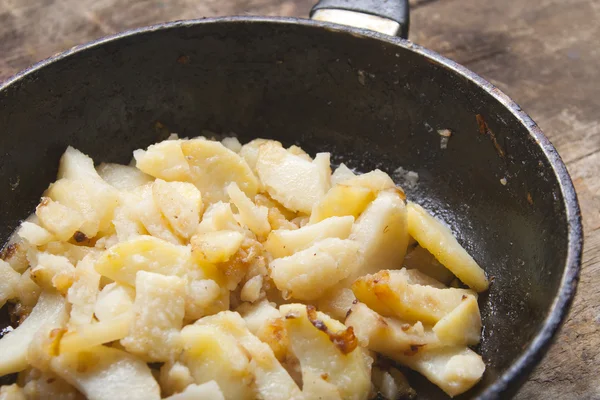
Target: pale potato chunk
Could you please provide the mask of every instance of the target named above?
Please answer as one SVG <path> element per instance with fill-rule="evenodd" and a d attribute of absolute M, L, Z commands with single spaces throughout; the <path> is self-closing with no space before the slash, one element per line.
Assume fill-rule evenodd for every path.
<path fill-rule="evenodd" d="M 41 288 L 31 279 L 31 268 L 26 269 L 19 279 L 17 286 L 17 298 L 19 299 L 20 305 L 29 311 L 35 306 L 38 301 L 41 292 Z"/>
<path fill-rule="evenodd" d="M 114 282 L 105 286 L 98 294 L 94 307 L 94 314 L 99 321 L 105 321 L 110 320 L 122 314 L 124 314 L 132 310 L 135 297 L 135 291 L 132 287 Z"/>
<path fill-rule="evenodd" d="M 18 229 L 17 234 L 22 238 L 31 244 L 37 246 L 42 246 L 54 240 L 54 236 L 49 231 L 42 227 L 32 222 L 24 221 Z"/>
<path fill-rule="evenodd" d="M 258 180 L 244 159 L 234 152 L 228 149 L 220 143 L 203 139 L 194 139 L 181 143 L 182 150 L 189 163 L 192 174 L 192 181 L 200 191 L 206 203 L 210 204 L 228 199 L 224 189 L 234 181 L 244 193 L 251 197 L 255 196 L 258 190 Z"/>
<path fill-rule="evenodd" d="M 158 379 L 163 395 L 170 395 L 182 392 L 190 385 L 194 382 L 188 367 L 178 361 L 169 361 L 164 363 L 160 370 Z"/>
<path fill-rule="evenodd" d="M 386 370 L 375 367 L 373 368 L 372 379 L 373 383 L 378 392 L 386 399 L 412 399 L 416 397 L 416 393 L 414 389 L 411 388 L 406 377 L 398 369 L 391 367 Z"/>
<path fill-rule="evenodd" d="M 221 143 L 227 148 L 236 153 L 240 152 L 242 148 L 242 146 L 238 138 L 234 137 L 226 137 L 221 140 Z"/>
<path fill-rule="evenodd" d="M 191 177 L 190 168 L 182 151 L 181 145 L 182 141 L 178 140 L 168 140 L 150 146 L 145 150 L 137 150 L 133 153 L 136 163 L 136 167 L 143 172 L 156 178 L 162 179 L 166 181 L 189 181 Z"/>
<path fill-rule="evenodd" d="M 69 326 L 83 325 L 91 323 L 93 318 L 96 299 L 99 292 L 100 276 L 94 268 L 95 259 L 89 255 L 78 263 L 74 273 L 74 282 L 68 290 L 67 299 L 71 306 Z"/>
<path fill-rule="evenodd" d="M 473 387 L 481 378 L 485 370 L 485 365 L 480 355 L 477 354 L 467 347 L 445 347 L 428 350 L 418 351 L 413 355 L 405 355 L 401 353 L 397 353 L 389 356 L 393 359 L 424 375 L 426 378 L 439 387 L 451 397 L 461 394 Z"/>
<path fill-rule="evenodd" d="M 467 296 L 461 303 L 461 304 L 435 324 L 433 330 L 442 342 L 454 345 L 466 345 L 470 346 L 478 344 L 480 340 L 482 325 L 480 313 L 477 300 L 474 296 Z"/>
<path fill-rule="evenodd" d="M 244 285 L 240 293 L 240 300 L 247 302 L 255 302 L 261 298 L 261 292 L 263 284 L 263 275 L 256 275 L 248 280 Z"/>
<path fill-rule="evenodd" d="M 37 255 L 37 265 L 31 269 L 31 279 L 39 286 L 47 290 L 51 290 L 55 289 L 59 291 L 63 294 L 66 294 L 69 288 L 73 284 L 75 277 L 75 268 L 66 257 L 58 256 L 43 252 Z"/>
<path fill-rule="evenodd" d="M 152 235 L 159 238 L 174 244 L 181 244 L 181 239 L 174 234 L 168 220 L 161 212 L 153 194 L 153 185 L 146 185 L 136 189 L 134 193 L 134 198 L 129 200 L 130 206 L 134 211 L 135 218 L 141 221 L 145 229 Z"/>
<path fill-rule="evenodd" d="M 93 322 L 86 325 L 80 325 L 67 331 L 60 340 L 59 349 L 59 353 L 75 353 L 97 346 L 123 339 L 128 335 L 134 319 L 134 314 L 130 312 L 119 315 L 113 318 L 104 320 L 99 322 Z"/>
<path fill-rule="evenodd" d="M 72 386 L 62 379 L 49 371 L 43 371 L 33 368 L 22 372 L 18 379 L 18 383 L 23 385 L 23 391 L 27 399 L 32 400 L 43 400 L 47 399 L 56 400 L 84 400 L 84 396 Z"/>
<path fill-rule="evenodd" d="M 276 358 L 281 362 L 288 362 L 290 350 L 289 343 L 289 338 L 279 311 L 270 303 L 266 299 L 254 304 L 243 304 L 238 310 L 243 317 L 249 330 L 263 342 L 267 344 L 272 350 Z"/>
<path fill-rule="evenodd" d="M 314 309 L 302 304 L 288 304 L 280 306 L 280 312 L 285 322 L 285 327 L 290 337 L 290 342 L 293 352 L 299 360 L 302 370 L 302 376 L 311 377 L 310 373 L 323 377 L 327 377 L 327 382 L 336 386 L 342 399 L 367 399 L 371 386 L 370 376 L 372 359 L 360 347 L 351 329 L 346 328 L 343 324 Z"/>
<path fill-rule="evenodd" d="M 133 308 L 135 318 L 130 328 L 129 335 L 121 340 L 121 344 L 130 352 L 149 362 L 166 361 L 172 358 L 181 351 L 182 345 L 179 332 L 182 328 L 185 309 L 186 281 L 176 276 L 169 276 L 143 271 L 138 271 L 136 277 L 136 296 Z"/>
<path fill-rule="evenodd" d="M 99 346 L 76 353 L 64 353 L 52 359 L 51 364 L 53 372 L 74 386 L 90 400 L 112 400 L 121 398 L 125 395 L 128 400 L 160 400 L 160 389 L 152 374 L 150 369 L 144 362 L 121 350 L 104 346 Z"/>
<path fill-rule="evenodd" d="M 425 329 L 420 322 L 413 324 L 400 321 L 396 319 L 383 317 L 362 303 L 358 303 L 353 305 L 349 314 L 345 321 L 345 325 L 353 327 L 356 336 L 362 345 L 373 351 L 386 355 L 392 355 L 398 353 L 410 353 L 424 346 L 431 346 L 440 344 L 437 337 L 429 328 Z"/>
<path fill-rule="evenodd" d="M 65 206 L 47 197 L 43 197 L 36 209 L 36 214 L 39 219 L 41 225 L 56 236 L 59 240 L 68 241 L 83 224 L 85 221 L 83 217 L 80 213 Z"/>
<path fill-rule="evenodd" d="M 154 201 L 161 213 L 167 220 L 175 232 L 184 239 L 189 239 L 195 232 L 198 226 L 203 209 L 202 197 L 200 192 L 193 184 L 185 182 L 167 182 L 158 178 L 152 185 L 152 192 Z"/>
<path fill-rule="evenodd" d="M 0 386 L 0 400 L 27 400 L 25 393 L 22 388 L 20 388 L 17 384 L 8 385 Z"/>
<path fill-rule="evenodd" d="M 188 325 L 182 329 L 181 333 L 184 344 L 184 350 L 181 360 L 189 369 L 195 383 L 200 384 L 213 380 L 217 382 L 227 400 L 250 400 L 256 397 L 253 372 L 250 363 L 249 354 L 245 351 L 234 337 L 213 325 Z"/>
<path fill-rule="evenodd" d="M 367 188 L 377 193 L 377 192 L 389 189 L 397 189 L 395 184 L 388 174 L 378 169 L 372 171 L 364 174 L 357 175 L 349 179 L 344 180 L 338 183 L 350 186 L 357 186 Z"/>
<path fill-rule="evenodd" d="M 450 230 L 426 211 L 420 206 L 414 203 L 409 203 L 408 208 L 408 228 L 410 235 L 418 241 L 420 245 L 432 253 L 436 259 L 467 285 L 478 292 L 484 291 L 488 288 L 489 284 L 484 271 L 457 241 Z"/>
<path fill-rule="evenodd" d="M 137 187 L 144 185 L 153 181 L 153 177 L 132 166 L 109 163 L 101 163 L 96 169 L 100 177 L 108 184 L 117 189 L 126 191 L 135 189 Z"/>
<path fill-rule="evenodd" d="M 28 366 L 27 357 L 28 347 L 33 341 L 38 331 L 42 330 L 49 332 L 56 328 L 62 327 L 66 322 L 68 318 L 65 299 L 59 293 L 53 292 L 43 292 L 32 312 L 23 323 L 0 339 L 0 376 L 24 370 Z"/>
<path fill-rule="evenodd" d="M 225 398 L 218 384 L 214 381 L 210 381 L 200 385 L 192 384 L 188 386 L 180 393 L 178 393 L 166 398 L 165 400 L 224 400 Z"/>
<path fill-rule="evenodd" d="M 418 270 L 427 275 L 441 282 L 446 285 L 448 285 L 455 279 L 454 274 L 436 260 L 434 256 L 429 251 L 422 247 L 417 245 L 413 250 L 408 252 L 404 259 L 403 263 L 406 268 Z"/>
<path fill-rule="evenodd" d="M 256 168 L 259 152 L 260 146 L 266 143 L 273 143 L 274 145 L 281 146 L 281 143 L 277 141 L 263 139 L 255 139 L 243 145 L 239 153 L 244 159 L 250 167 L 257 177 L 258 175 Z"/>
<path fill-rule="evenodd" d="M 399 270 L 393 270 L 389 271 L 391 274 L 400 276 L 404 279 L 410 284 L 416 284 L 420 285 L 429 286 L 442 289 L 446 288 L 448 286 L 431 277 L 415 269 L 409 269 L 403 268 Z"/>
<path fill-rule="evenodd" d="M 74 245 L 68 242 L 53 241 L 40 248 L 47 253 L 65 257 L 74 265 L 75 265 L 89 255 L 96 258 L 101 254 L 101 250 L 91 247 Z"/>
<path fill-rule="evenodd" d="M 344 400 L 337 386 L 327 381 L 328 377 L 328 373 L 320 374 L 310 369 L 302 370 L 303 391 L 302 392 L 304 400 Z"/>
<path fill-rule="evenodd" d="M 278 289 L 284 292 L 284 297 L 286 296 L 301 300 L 313 300 L 318 298 L 328 289 L 334 286 L 339 282 L 349 276 L 356 268 L 359 255 L 359 244 L 354 241 L 335 238 L 327 238 L 302 251 L 297 252 L 290 256 L 277 259 L 270 263 L 271 277 Z"/>
<path fill-rule="evenodd" d="M 344 321 L 348 312 L 357 299 L 352 291 L 352 290 L 342 285 L 339 285 L 327 291 L 323 296 L 318 299 L 317 304 L 318 309 L 331 317 L 340 321 Z"/>
<path fill-rule="evenodd" d="M 324 152 L 326 153 L 317 153 L 312 163 L 317 166 L 320 176 L 320 180 L 328 191 L 331 187 L 331 174 L 332 176 L 330 157 L 330 153 Z"/>
<path fill-rule="evenodd" d="M 473 295 L 472 291 L 464 289 L 448 288 L 443 289 L 415 284 L 409 284 L 404 275 L 385 270 L 372 275 L 367 275 L 356 280 L 352 286 L 353 291 L 357 298 L 379 314 L 390 317 L 396 317 L 408 321 L 421 321 L 428 324 L 434 324 L 453 310 L 462 302 L 463 296 Z"/>
<path fill-rule="evenodd" d="M 194 321 L 204 316 L 216 313 L 225 310 L 229 308 L 229 291 L 226 287 L 221 288 L 218 283 L 210 279 L 200 279 L 198 280 L 193 280 L 188 283 L 185 301 L 185 319 Z"/>
<path fill-rule="evenodd" d="M 21 275 L 12 268 L 6 261 L 0 260 L 0 308 L 3 307 L 6 301 L 18 297 L 18 286 Z"/>
<path fill-rule="evenodd" d="M 312 224 L 333 216 L 342 216 L 349 215 L 357 218 L 365 210 L 368 205 L 375 197 L 375 193 L 370 189 L 358 186 L 336 185 L 329 190 L 323 199 L 313 207 L 312 213 L 310 219 L 310 223 Z"/>
<path fill-rule="evenodd" d="M 405 203 L 395 191 L 381 191 L 354 224 L 350 238 L 361 245 L 362 261 L 358 269 L 354 271 L 351 277 L 356 278 L 365 274 L 374 273 L 381 270 L 388 269 L 400 268 L 405 255 L 408 241 L 407 216 Z"/>
<path fill-rule="evenodd" d="M 298 211 L 309 214 L 314 206 L 325 194 L 329 187 L 329 182 L 325 178 L 318 164 L 306 160 L 301 157 L 291 154 L 279 145 L 272 143 L 267 143 L 260 146 L 256 167 L 260 179 L 270 196 L 292 211 Z"/>
<path fill-rule="evenodd" d="M 256 206 L 237 185 L 234 181 L 225 189 L 231 201 L 235 205 L 238 210 L 241 222 L 247 226 L 251 231 L 259 237 L 265 237 L 271 229 L 268 217 L 268 209 L 263 206 Z"/>
<path fill-rule="evenodd" d="M 98 273 L 115 281 L 135 287 L 136 279 L 136 273 L 140 270 L 168 275 L 173 275 L 185 277 L 192 268 L 199 269 L 192 263 L 190 247 L 175 245 L 154 237 L 146 236 L 140 236 L 126 242 L 119 243 L 105 251 L 95 264 L 95 268 Z"/>
<path fill-rule="evenodd" d="M 2 255 L 2 259 L 8 263 L 16 272 L 23 273 L 29 266 L 29 262 L 27 259 L 27 252 L 30 246 L 29 244 L 16 236 L 12 235 L 8 242 L 4 246 L 0 248 L 0 254 Z"/>
<path fill-rule="evenodd" d="M 253 370 L 257 394 L 257 397 L 266 400 L 285 400 L 297 398 L 300 394 L 300 390 L 288 373 L 281 365 L 275 357 L 273 352 L 269 346 L 261 341 L 249 331 L 240 315 L 236 313 L 228 311 L 224 311 L 216 315 L 204 318 L 196 322 L 196 326 L 215 326 L 224 334 L 229 334 L 234 337 L 250 356 L 250 368 Z"/>
<path fill-rule="evenodd" d="M 102 180 L 94 168 L 94 163 L 92 159 L 80 151 L 70 146 L 68 146 L 65 152 L 61 157 L 59 164 L 59 169 L 57 179 L 72 179 L 85 181 L 92 180 Z"/>
<path fill-rule="evenodd" d="M 265 249 L 275 258 L 285 257 L 307 248 L 319 241 L 328 238 L 332 238 L 347 239 L 350 234 L 354 220 L 353 216 L 346 216 L 344 217 L 331 217 L 312 225 L 307 225 L 299 229 L 293 230 L 275 230 L 270 233 L 267 240 L 264 244 Z"/>
<path fill-rule="evenodd" d="M 229 203 L 218 202 L 209 206 L 203 216 L 202 220 L 199 225 L 197 231 L 198 234 L 218 231 L 223 230 L 231 230 L 243 232 L 243 229 L 236 219 Z"/>
<path fill-rule="evenodd" d="M 357 175 L 342 162 L 334 171 L 331 177 L 331 182 L 333 186 L 340 184 L 356 176 Z"/>
<path fill-rule="evenodd" d="M 219 263 L 228 261 L 240 248 L 244 239 L 244 235 L 237 231 L 223 230 L 218 231 L 209 232 L 192 236 L 191 241 L 193 255 L 200 260 L 211 263 Z"/>
<path fill-rule="evenodd" d="M 83 218 L 83 222 L 78 229 L 89 238 L 95 237 L 99 231 L 106 230 L 109 226 L 113 217 L 114 209 L 119 205 L 119 196 L 117 191 L 112 187 L 101 180 L 97 179 L 80 180 L 70 179 L 61 179 L 51 184 L 46 193 L 46 196 L 68 208 L 76 211 Z"/>
<path fill-rule="evenodd" d="M 313 161 L 312 157 L 307 153 L 300 147 L 296 145 L 291 145 L 287 150 L 289 153 L 299 157 L 303 158 L 308 161 Z"/>

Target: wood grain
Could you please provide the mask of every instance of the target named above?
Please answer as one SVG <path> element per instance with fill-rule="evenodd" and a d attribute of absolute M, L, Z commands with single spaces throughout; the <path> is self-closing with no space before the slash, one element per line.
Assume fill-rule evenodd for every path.
<path fill-rule="evenodd" d="M 411 39 L 466 65 L 498 86 L 523 106 L 538 123 L 554 144 L 567 164 L 576 186 L 583 211 L 586 238 L 583 268 L 578 294 L 568 320 L 548 355 L 519 393 L 517 399 L 600 399 L 600 380 L 597 375 L 600 358 L 600 234 L 600 78 L 600 53 L 597 43 L 600 36 L 600 0 L 540 0 L 532 1 L 510 0 L 498 1 L 474 0 L 412 0 Z M 165 21 L 219 15 L 246 14 L 306 16 L 313 2 L 308 0 L 0 0 L 0 80 L 44 58 L 80 43 L 126 29 Z"/>

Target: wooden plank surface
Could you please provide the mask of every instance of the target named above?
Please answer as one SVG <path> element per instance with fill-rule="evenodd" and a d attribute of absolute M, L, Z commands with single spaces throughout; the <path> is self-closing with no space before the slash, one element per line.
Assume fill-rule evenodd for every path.
<path fill-rule="evenodd" d="M 477 0 L 413 0 L 412 5 L 411 39 L 466 65 L 498 86 L 516 100 L 538 123 L 558 149 L 568 167 L 576 186 L 583 211 L 586 238 L 583 268 L 578 294 L 569 318 L 551 351 L 519 393 L 518 399 L 600 399 L 600 350 L 600 223 L 600 51 L 598 45 L 600 34 L 600 0 L 540 0 L 532 1 L 510 0 L 497 1 Z M 80 43 L 129 28 L 171 20 L 221 15 L 246 14 L 306 16 L 312 4 L 309 0 L 16 0 L 0 0 L 0 81 L 35 62 Z"/>

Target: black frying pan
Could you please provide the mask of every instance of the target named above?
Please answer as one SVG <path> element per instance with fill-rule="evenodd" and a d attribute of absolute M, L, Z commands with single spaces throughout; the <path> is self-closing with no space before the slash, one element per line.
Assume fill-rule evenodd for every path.
<path fill-rule="evenodd" d="M 391 174 L 398 166 L 419 172 L 419 185 L 407 190 L 409 199 L 419 202 L 452 227 L 455 235 L 494 280 L 489 292 L 479 297 L 485 326 L 480 349 L 488 367 L 482 382 L 461 398 L 505 398 L 515 392 L 546 351 L 569 308 L 578 279 L 583 239 L 579 208 L 572 183 L 560 156 L 534 122 L 505 94 L 469 70 L 433 52 L 396 37 L 330 23 L 288 18 L 229 17 L 169 23 L 130 31 L 74 48 L 19 74 L 0 87 L 0 201 L 1 241 L 5 241 L 19 222 L 33 210 L 42 192 L 55 179 L 59 157 L 69 144 L 102 161 L 128 163 L 134 150 L 163 139 L 172 131 L 184 136 L 196 136 L 204 129 L 225 134 L 235 132 L 243 142 L 256 137 L 274 138 L 288 144 L 297 143 L 310 152 L 330 151 L 337 161 L 365 171 L 378 167 Z M 323 1 L 312 11 L 322 18 L 348 18 L 346 13 L 322 13 L 322 9 L 343 9 L 379 17 L 367 22 L 371 27 L 405 35 L 409 25 L 406 1 L 331 1 Z M 446 398 L 438 389 L 413 376 L 421 399 Z M 440 147 L 440 128 L 453 132 L 445 150 Z"/>

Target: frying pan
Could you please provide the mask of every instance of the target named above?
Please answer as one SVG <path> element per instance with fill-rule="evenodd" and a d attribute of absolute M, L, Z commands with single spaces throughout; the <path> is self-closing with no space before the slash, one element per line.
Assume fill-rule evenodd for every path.
<path fill-rule="evenodd" d="M 311 13 L 315 19 L 354 24 L 360 28 L 320 21 L 290 18 L 232 17 L 173 22 L 129 31 L 74 48 L 21 72 L 0 87 L 0 202 L 0 241 L 5 242 L 20 220 L 33 211 L 42 192 L 55 179 L 59 157 L 69 144 L 101 161 L 128 163 L 134 150 L 166 138 L 171 131 L 184 136 L 197 136 L 204 129 L 223 134 L 235 133 L 242 142 L 257 137 L 274 138 L 286 144 L 298 144 L 309 152 L 330 151 L 336 163 L 343 162 L 361 172 L 379 168 L 393 175 L 399 166 L 419 173 L 418 184 L 406 188 L 409 200 L 417 201 L 450 226 L 460 242 L 484 268 L 494 283 L 480 298 L 484 328 L 480 351 L 488 367 L 481 383 L 460 398 L 496 399 L 512 396 L 544 354 L 569 310 L 578 279 L 583 239 L 579 207 L 572 182 L 558 153 L 533 121 L 509 97 L 471 71 L 431 51 L 393 35 L 407 36 L 409 7 L 406 1 L 329 0 L 320 2 Z M 446 398 L 444 394 L 415 374 L 409 377 L 423 400 Z M 452 134 L 444 147 L 438 131 L 446 129 Z"/>

